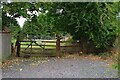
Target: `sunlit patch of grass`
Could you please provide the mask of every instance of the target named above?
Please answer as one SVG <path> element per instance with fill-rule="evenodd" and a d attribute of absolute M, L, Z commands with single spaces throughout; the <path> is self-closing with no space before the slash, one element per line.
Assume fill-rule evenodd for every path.
<path fill-rule="evenodd" d="M 118 69 L 119 66 L 120 68 L 120 65 L 116 64 L 112 64 L 111 67 L 114 69 Z"/>

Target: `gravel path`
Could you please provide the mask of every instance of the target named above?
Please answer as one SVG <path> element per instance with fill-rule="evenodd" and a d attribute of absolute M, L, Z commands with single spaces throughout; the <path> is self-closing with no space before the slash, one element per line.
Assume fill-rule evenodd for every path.
<path fill-rule="evenodd" d="M 34 60 L 30 59 L 32 60 L 25 60 L 21 62 L 18 63 L 20 64 L 13 64 L 15 65 L 8 67 L 10 68 L 3 68 L 2 70 L 2 74 L 3 78 L 117 78 L 117 70 L 113 70 L 112 68 L 108 67 L 108 64 L 104 62 L 96 60 L 82 59 L 84 58 L 76 59 L 72 58 L 68 59 L 61 59 L 49 58 L 51 59 L 43 60 L 42 61 L 38 59 Z"/>

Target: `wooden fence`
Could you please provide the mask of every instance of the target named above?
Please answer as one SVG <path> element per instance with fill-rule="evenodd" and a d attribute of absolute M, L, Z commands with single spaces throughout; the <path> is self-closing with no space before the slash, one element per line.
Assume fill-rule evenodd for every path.
<path fill-rule="evenodd" d="M 57 42 L 56 40 L 42 40 L 40 44 L 38 43 L 36 42 L 38 41 L 21 41 L 21 49 L 22 53 L 27 53 L 31 55 L 35 55 L 37 52 L 37 55 L 40 54 L 48 56 L 56 56 L 58 52 L 59 53 L 61 54 L 62 53 L 74 53 L 82 51 L 81 50 L 79 44 L 79 42 L 75 41 L 71 43 L 72 42 L 66 41 L 60 41 L 60 46 L 59 44 L 60 48 L 61 49 L 57 49 L 57 45 L 58 47 Z M 31 42 L 29 44 L 24 42 Z M 27 47 L 22 47 L 25 46 Z M 70 44 L 67 44 L 68 43 Z"/>

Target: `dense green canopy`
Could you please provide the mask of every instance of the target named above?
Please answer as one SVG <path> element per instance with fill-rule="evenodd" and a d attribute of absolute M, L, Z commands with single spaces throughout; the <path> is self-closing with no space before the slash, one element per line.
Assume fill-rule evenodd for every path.
<path fill-rule="evenodd" d="M 115 40 L 117 31 L 117 24 L 116 17 L 118 13 L 118 3 L 112 2 L 106 3 L 108 2 L 101 2 L 103 3 L 97 2 L 76 2 L 78 3 L 71 2 L 61 3 L 63 2 L 49 3 L 30 3 L 26 2 L 26 3 L 19 2 L 15 3 L 15 2 L 13 3 L 5 3 L 3 7 L 3 15 L 6 15 L 4 14 L 9 13 L 12 17 L 14 20 L 17 16 L 18 17 L 22 16 L 27 19 L 27 23 L 26 21 L 23 29 L 23 33 L 24 32 L 28 34 L 39 35 L 48 33 L 53 34 L 61 35 L 62 33 L 66 33 L 66 32 L 71 34 L 76 41 L 76 39 L 80 40 L 82 38 L 86 40 L 87 41 L 92 41 L 96 47 L 96 48 L 107 49 L 110 47 L 108 46 L 112 46 Z M 6 23 L 7 23 L 6 19 L 2 21 Z M 10 16 L 9 19 L 11 18 Z M 14 21 L 13 19 L 12 21 Z M 32 14 L 29 14 L 30 13 Z"/>
<path fill-rule="evenodd" d="M 116 17 L 118 13 L 118 3 L 93 3 L 90 2 L 86 3 L 53 3 L 52 6 L 49 11 L 50 15 L 51 16 L 55 19 L 53 21 L 55 28 L 56 28 L 60 31 L 66 31 L 72 35 L 73 37 L 73 39 L 79 39 L 83 38 L 88 41 L 92 41 L 96 47 L 97 48 L 105 49 L 110 48 L 107 46 L 112 46 L 115 40 L 116 36 L 116 31 L 118 26 L 117 22 Z"/>

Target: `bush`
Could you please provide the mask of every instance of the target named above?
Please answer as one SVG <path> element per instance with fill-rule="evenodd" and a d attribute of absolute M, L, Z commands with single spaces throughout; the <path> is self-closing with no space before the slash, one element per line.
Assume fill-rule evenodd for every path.
<path fill-rule="evenodd" d="M 112 55 L 110 53 L 106 52 L 102 53 L 99 53 L 99 55 L 102 59 L 106 59 L 110 57 Z"/>

